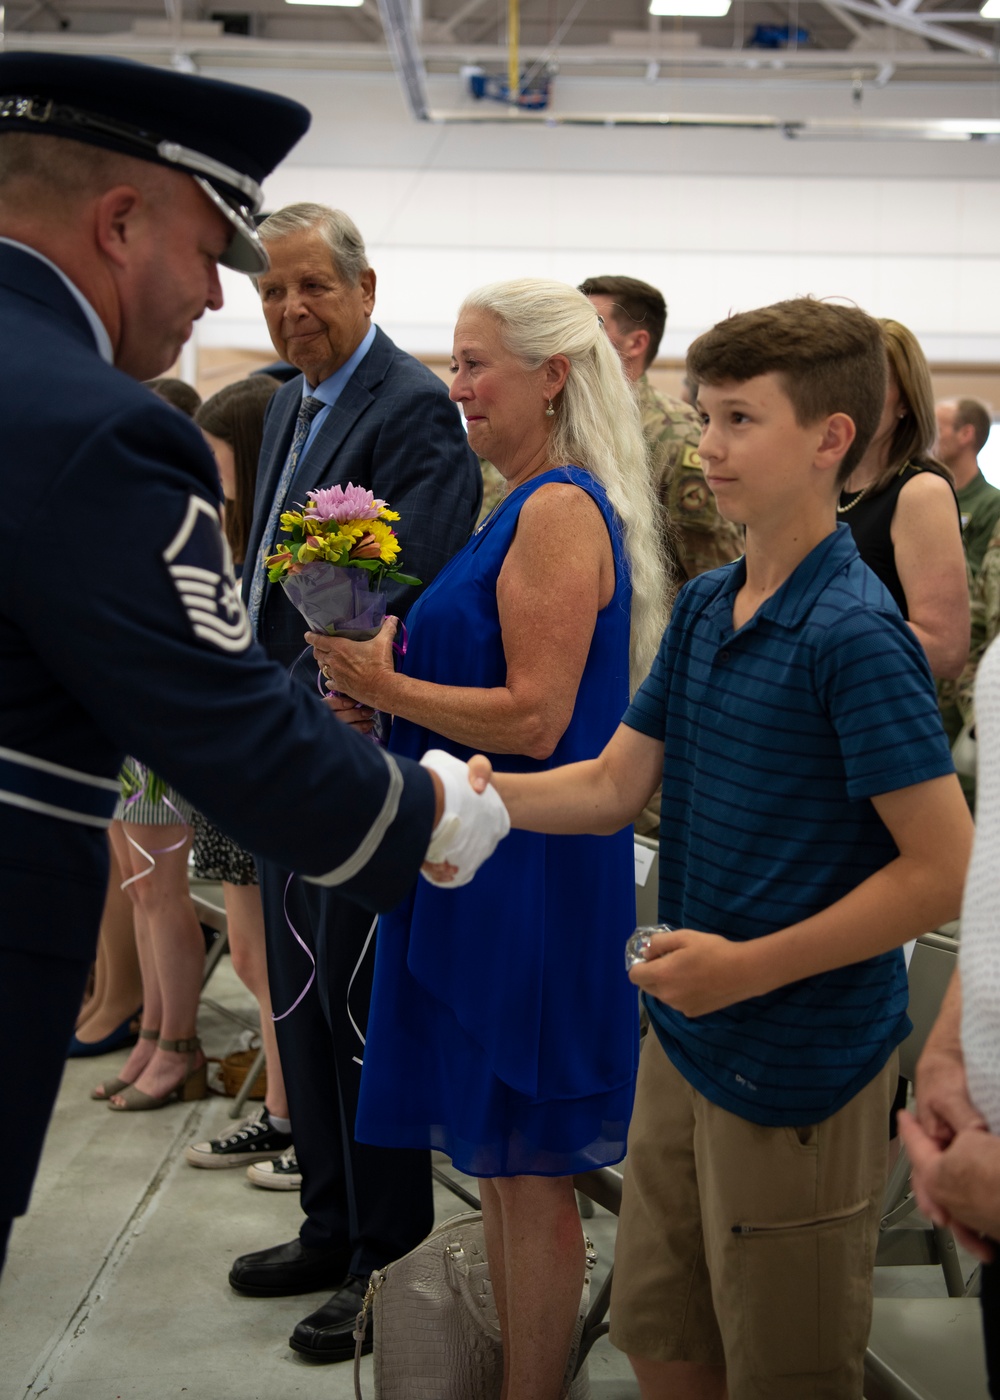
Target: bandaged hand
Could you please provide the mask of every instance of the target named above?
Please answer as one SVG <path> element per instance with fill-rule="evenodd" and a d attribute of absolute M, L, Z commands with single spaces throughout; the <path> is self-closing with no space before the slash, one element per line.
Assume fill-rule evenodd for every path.
<path fill-rule="evenodd" d="M 467 764 L 441 750 L 429 750 L 420 763 L 437 774 L 444 788 L 444 812 L 432 835 L 422 872 L 435 885 L 456 887 L 468 883 L 510 829 L 510 820 L 505 806 L 494 788 L 490 785 L 479 795 L 470 786 Z"/>

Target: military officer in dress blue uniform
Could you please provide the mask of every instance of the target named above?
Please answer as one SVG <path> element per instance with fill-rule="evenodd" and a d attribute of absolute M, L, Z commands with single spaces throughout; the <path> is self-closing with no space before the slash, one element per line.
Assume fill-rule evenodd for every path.
<path fill-rule="evenodd" d="M 336 722 L 318 698 L 297 690 L 253 642 L 219 523 L 219 486 L 214 463 L 196 428 L 138 383 L 167 369 L 204 310 L 221 306 L 219 263 L 257 274 L 268 266 L 252 222 L 263 179 L 307 129 L 307 110 L 274 94 L 106 58 L 7 52 L 0 56 L 0 479 L 5 545 L 0 600 L 0 1043 L 7 1121 L 17 1123 L 18 1143 L 0 1182 L 0 1261 L 13 1217 L 24 1213 L 98 929 L 107 877 L 106 837 L 122 756 L 132 752 L 171 782 L 239 843 L 378 910 L 398 902 L 426 857 L 446 858 L 468 875 L 505 828 L 506 813 L 473 797 L 462 766 L 436 772 L 395 761 Z"/>

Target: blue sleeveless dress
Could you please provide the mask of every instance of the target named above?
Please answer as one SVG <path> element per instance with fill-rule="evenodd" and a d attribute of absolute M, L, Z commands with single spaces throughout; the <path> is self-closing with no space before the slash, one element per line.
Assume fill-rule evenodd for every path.
<path fill-rule="evenodd" d="M 470 883 L 456 890 L 440 889 L 421 879 L 408 899 L 380 920 L 356 1136 L 375 1145 L 440 1148 L 463 1171 L 476 1176 L 567 1175 L 618 1162 L 624 1155 L 637 1058 L 637 997 L 625 974 L 623 951 L 635 919 L 632 827 L 609 837 L 549 836 L 513 830 Z M 544 483 L 567 480 L 588 492 L 602 511 L 614 547 L 615 595 L 599 615 L 572 719 L 552 758 L 542 761 L 507 754 L 489 755 L 497 771 L 534 772 L 598 755 L 627 708 L 631 587 L 619 525 L 600 484 L 580 469 L 565 467 L 545 473 L 516 488 L 419 598 L 409 614 L 405 673 L 437 683 L 481 687 L 504 685 L 506 669 L 496 598 L 497 581 L 525 500 Z M 389 749 L 416 759 L 436 746 L 465 759 L 474 751 L 397 717 Z M 572 548 L 572 541 L 553 540 L 553 549 Z"/>

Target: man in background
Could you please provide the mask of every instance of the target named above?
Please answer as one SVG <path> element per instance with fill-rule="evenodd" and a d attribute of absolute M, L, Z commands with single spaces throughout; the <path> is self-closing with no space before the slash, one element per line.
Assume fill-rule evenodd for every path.
<path fill-rule="evenodd" d="M 648 377 L 648 368 L 656 357 L 666 324 L 667 308 L 662 293 L 650 284 L 625 275 L 588 278 L 578 288 L 588 297 L 603 320 L 605 332 L 620 355 L 626 375 L 636 386 L 655 489 L 661 505 L 668 561 L 673 564 L 676 585 L 737 559 L 743 552 L 743 531 L 719 515 L 714 497 L 705 480 L 699 450 L 702 422 L 692 406 L 655 390 Z M 658 789 L 634 825 L 639 835 L 654 835 L 659 831 L 661 794 Z"/>
<path fill-rule="evenodd" d="M 657 354 L 666 324 L 667 308 L 661 291 L 647 283 L 625 275 L 587 278 L 580 286 L 603 320 L 606 333 L 620 355 L 627 376 L 636 386 L 655 487 L 672 533 L 681 582 L 738 558 L 743 553 L 742 532 L 719 515 L 713 496 L 705 481 L 698 449 L 702 422 L 692 407 L 653 388 L 647 373 Z"/>
<path fill-rule="evenodd" d="M 952 470 L 961 515 L 963 540 L 973 580 L 978 575 L 985 551 L 1000 518 L 1000 490 L 989 484 L 979 468 L 978 455 L 986 444 L 992 425 L 991 415 L 983 404 L 971 397 L 937 403 L 936 410 L 938 432 L 934 454 Z"/>

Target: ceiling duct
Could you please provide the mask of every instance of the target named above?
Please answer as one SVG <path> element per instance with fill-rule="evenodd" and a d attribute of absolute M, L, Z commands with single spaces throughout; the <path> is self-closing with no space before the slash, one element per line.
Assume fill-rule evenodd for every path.
<path fill-rule="evenodd" d="M 412 11 L 409 0 L 378 0 L 378 9 L 395 70 L 413 119 L 426 122 L 430 117 L 427 94 L 426 71 L 413 25 Z"/>

